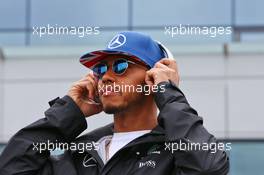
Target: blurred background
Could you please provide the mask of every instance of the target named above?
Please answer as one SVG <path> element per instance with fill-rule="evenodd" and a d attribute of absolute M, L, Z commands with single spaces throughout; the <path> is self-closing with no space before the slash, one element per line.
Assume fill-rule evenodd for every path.
<path fill-rule="evenodd" d="M 67 0 L 0 0 L 0 153 L 7 142 L 19 129 L 43 117 L 49 101 L 59 96 L 64 96 L 72 83 L 86 74 L 88 70 L 79 64 L 79 57 L 83 54 L 92 50 L 105 48 L 108 41 L 119 31 L 130 30 L 142 32 L 163 43 L 172 51 L 178 64 L 181 77 L 180 87 L 185 94 L 190 103 L 204 119 L 204 126 L 219 139 L 233 144 L 230 153 L 231 175 L 262 175 L 264 158 L 264 116 L 263 112 L 264 104 L 264 21 L 264 0 L 165 0 L 161 1 L 145 0 L 77 0 L 73 1 Z M 55 26 L 78 27 L 83 26 L 98 27 L 99 34 L 92 33 L 83 37 L 76 35 L 46 35 L 41 37 L 34 32 L 34 28 L 48 25 Z M 170 35 L 166 32 L 165 28 L 181 25 L 201 27 L 231 27 L 233 33 L 213 36 L 208 35 Z M 112 117 L 102 113 L 88 119 L 88 128 L 84 133 L 106 124 L 112 121 Z"/>

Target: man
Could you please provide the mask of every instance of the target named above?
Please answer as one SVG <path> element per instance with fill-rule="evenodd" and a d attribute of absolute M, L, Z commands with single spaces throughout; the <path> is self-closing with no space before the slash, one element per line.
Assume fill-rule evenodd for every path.
<path fill-rule="evenodd" d="M 179 149 L 174 146 L 181 144 L 207 144 L 216 143 L 216 139 L 203 127 L 202 120 L 194 109 L 190 107 L 184 95 L 179 88 L 179 76 L 176 62 L 168 56 L 168 51 L 160 44 L 143 34 L 135 32 L 121 32 L 112 39 L 105 50 L 91 52 L 81 57 L 81 63 L 87 67 L 92 69 L 93 73 L 74 83 L 66 96 L 62 98 L 58 98 L 50 102 L 51 107 L 45 112 L 45 118 L 41 119 L 19 131 L 9 142 L 0 158 L 0 175 L 31 175 L 35 174 L 42 175 L 102 175 L 107 174 L 112 175 L 141 174 L 164 175 L 179 175 L 195 174 L 226 175 L 229 169 L 229 160 L 224 150 L 217 150 L 213 153 L 211 148 L 206 150 L 196 149 Z M 76 137 L 87 128 L 85 117 L 92 116 L 102 111 L 114 115 L 114 122 L 91 132 L 78 138 Z M 43 144 L 54 143 L 65 143 L 62 147 L 67 149 L 64 153 L 58 156 L 50 156 L 50 150 Z M 85 150 L 69 148 L 66 144 L 75 145 L 86 144 Z"/>

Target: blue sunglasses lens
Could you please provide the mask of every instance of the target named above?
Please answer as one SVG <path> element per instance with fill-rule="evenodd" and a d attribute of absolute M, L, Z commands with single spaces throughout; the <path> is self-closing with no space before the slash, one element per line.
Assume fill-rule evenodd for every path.
<path fill-rule="evenodd" d="M 92 69 L 94 73 L 100 77 L 104 75 L 107 71 L 107 65 L 105 64 L 99 64 L 97 65 Z"/>
<path fill-rule="evenodd" d="M 125 71 L 128 67 L 128 62 L 125 60 L 118 60 L 114 62 L 113 67 L 113 71 L 117 74 L 121 74 L 125 72 Z"/>

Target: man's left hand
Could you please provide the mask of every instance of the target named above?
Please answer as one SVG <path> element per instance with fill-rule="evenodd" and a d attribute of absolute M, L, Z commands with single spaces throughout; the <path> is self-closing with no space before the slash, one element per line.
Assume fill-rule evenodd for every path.
<path fill-rule="evenodd" d="M 175 60 L 173 59 L 163 58 L 154 65 L 154 67 L 147 71 L 146 74 L 145 81 L 147 85 L 151 85 L 150 86 L 159 84 L 161 82 L 165 81 L 169 82 L 169 80 L 170 80 L 176 84 L 178 87 L 179 85 L 179 76 L 177 64 Z"/>

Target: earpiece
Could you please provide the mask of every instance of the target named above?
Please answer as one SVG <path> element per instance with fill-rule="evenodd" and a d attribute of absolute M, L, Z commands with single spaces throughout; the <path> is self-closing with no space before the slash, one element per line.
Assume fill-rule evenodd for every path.
<path fill-rule="evenodd" d="M 164 53 L 165 57 L 170 58 L 168 59 L 173 59 L 173 55 L 171 51 L 160 42 L 158 41 L 156 41 L 159 46 Z"/>

